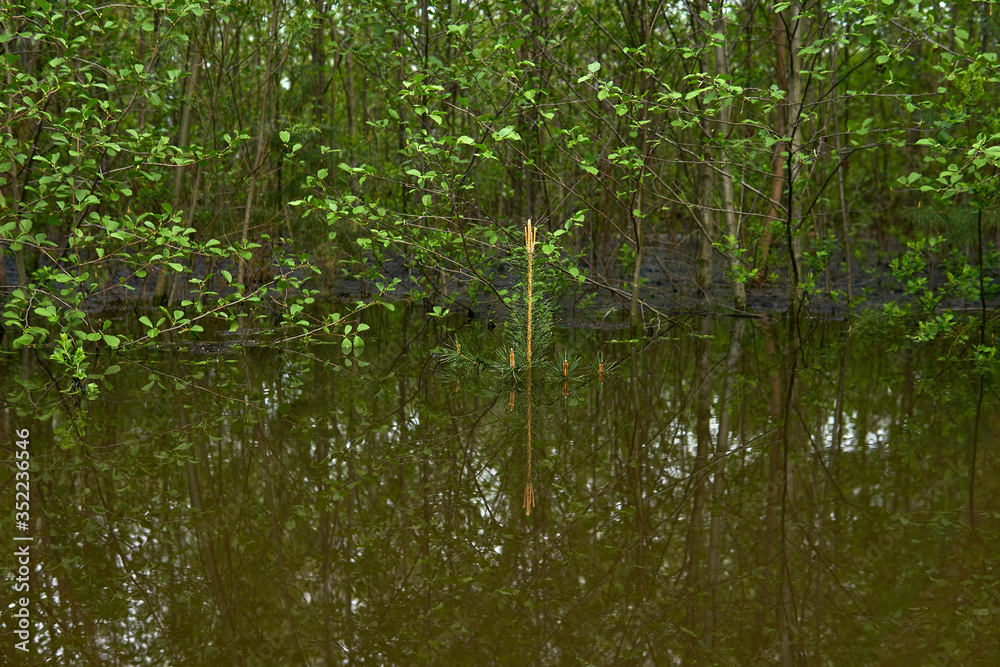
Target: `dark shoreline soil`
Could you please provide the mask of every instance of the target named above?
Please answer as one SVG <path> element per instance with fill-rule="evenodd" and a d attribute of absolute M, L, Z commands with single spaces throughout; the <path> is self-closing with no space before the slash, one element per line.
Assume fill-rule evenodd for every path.
<path fill-rule="evenodd" d="M 639 275 L 643 282 L 640 292 L 644 321 L 655 323 L 660 314 L 668 316 L 709 313 L 722 316 L 755 317 L 777 316 L 789 312 L 790 302 L 786 269 L 773 270 L 766 281 L 747 283 L 747 309 L 735 311 L 732 290 L 721 256 L 716 256 L 712 290 L 702 295 L 694 280 L 693 248 L 690 241 L 672 244 L 665 235 L 647 247 Z M 852 262 L 850 285 L 853 303 L 848 299 L 848 277 L 841 271 L 804 272 L 815 288 L 807 295 L 803 312 L 809 316 L 844 320 L 849 314 L 882 309 L 887 302 L 901 304 L 915 299 L 905 293 L 891 272 L 891 260 L 903 251 L 898 247 L 868 253 L 867 262 Z M 421 288 L 415 278 L 429 273 L 398 257 L 378 267 L 369 267 L 369 274 L 378 273 L 382 281 L 398 277 L 401 283 L 388 297 L 393 301 L 445 306 L 455 312 L 465 307 L 471 317 L 506 318 L 506 308 L 488 289 L 473 297 L 468 276 L 449 275 L 431 289 Z M 614 326 L 628 316 L 630 288 L 620 267 L 601 265 L 602 275 L 583 265 L 579 268 L 594 277 L 582 286 L 557 294 L 559 322 L 583 326 Z M 108 287 L 90 297 L 84 307 L 90 312 L 154 308 L 151 299 L 157 272 L 149 269 L 144 279 L 128 274 L 120 264 L 115 275 L 107 278 Z M 341 301 L 368 301 L 378 292 L 373 281 L 322 274 L 308 284 L 319 291 L 318 300 Z M 1000 292 L 989 285 L 1000 283 L 1000 272 L 993 266 L 987 272 L 987 309 L 1000 308 Z M 517 278 L 501 263 L 492 274 L 485 275 L 498 289 L 514 287 Z M 937 308 L 958 311 L 980 311 L 982 303 L 947 297 Z M 938 290 L 947 283 L 946 272 L 939 266 L 930 265 L 926 289 Z M 18 287 L 13 258 L 7 257 L 7 285 L 0 292 L 8 292 Z M 191 297 L 186 284 L 191 274 L 182 274 L 182 288 L 177 295 L 177 302 Z M 779 248 L 771 256 L 772 264 L 780 267 L 788 263 Z M 193 268 L 196 275 L 205 275 L 209 267 L 197 259 Z M 260 276 L 264 284 L 274 276 Z"/>

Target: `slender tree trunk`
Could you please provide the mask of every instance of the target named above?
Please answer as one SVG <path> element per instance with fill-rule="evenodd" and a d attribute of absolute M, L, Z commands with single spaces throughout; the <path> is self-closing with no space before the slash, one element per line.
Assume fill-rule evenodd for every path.
<path fill-rule="evenodd" d="M 345 106 L 347 114 L 347 134 L 349 139 L 353 140 L 355 136 L 356 99 L 354 87 L 354 79 L 353 52 L 348 43 L 345 47 L 345 73 L 344 77 L 345 95 Z"/>
<path fill-rule="evenodd" d="M 782 154 L 789 149 L 786 141 L 777 141 L 773 148 L 771 167 L 772 173 L 768 209 L 765 219 L 765 228 L 760 244 L 760 257 L 757 264 L 759 271 L 756 279 L 761 282 L 767 279 L 769 272 L 769 258 L 772 241 L 772 231 L 778 221 L 784 219 L 781 202 L 785 183 L 785 167 L 786 159 Z M 788 90 L 788 41 L 786 32 L 779 16 L 775 15 L 773 28 L 775 49 L 775 71 L 779 88 Z M 786 103 L 776 107 L 774 134 L 779 137 L 785 137 L 787 129 L 787 112 Z"/>
<path fill-rule="evenodd" d="M 695 168 L 699 176 L 696 190 L 698 199 L 700 228 L 698 237 L 697 266 L 696 284 L 706 302 L 710 301 L 710 292 L 713 275 L 713 254 L 714 250 L 713 241 L 715 226 L 714 214 L 711 209 L 711 199 L 713 188 L 713 172 L 707 158 Z"/>
<path fill-rule="evenodd" d="M 179 132 L 176 145 L 181 148 L 186 148 L 190 143 L 190 133 L 192 122 L 192 99 L 197 88 L 200 69 L 200 53 L 196 34 L 190 43 L 188 58 L 188 75 L 186 79 L 181 100 L 182 107 Z M 173 271 L 167 267 L 161 266 L 158 272 L 152 298 L 153 304 L 162 304 L 165 300 L 172 281 Z M 178 165 L 174 171 L 174 179 L 172 201 L 173 212 L 177 212 L 182 210 L 184 206 L 184 177 L 188 165 Z"/>
<path fill-rule="evenodd" d="M 325 110 L 324 97 L 325 97 L 326 63 L 327 58 L 325 41 L 326 37 L 322 21 L 316 20 L 312 33 L 312 40 L 310 49 L 312 88 L 311 94 L 312 118 L 313 123 L 318 125 L 322 123 Z M 313 0 L 314 14 L 317 18 L 323 16 L 325 11 L 325 0 Z"/>
<path fill-rule="evenodd" d="M 17 194 L 17 164 L 12 160 L 8 174 L 4 179 L 6 185 L 0 186 L 0 193 L 7 192 L 4 197 L 11 207 L 13 216 L 18 216 L 20 198 Z M 15 124 L 14 101 L 14 93 L 10 92 L 7 97 L 6 102 L 7 114 L 3 124 L 12 134 L 17 133 L 18 129 Z M 0 288 L 7 287 L 7 273 L 6 244 L 0 244 Z M 12 83 L 14 70 L 11 66 L 6 71 L 6 84 L 9 91 L 16 90 Z M 0 27 L 6 27 L 6 22 L 0 23 Z M 15 33 L 16 29 L 11 29 L 10 33 Z M 23 268 L 23 261 L 19 266 Z M 16 136 L 11 138 L 17 140 Z"/>
<path fill-rule="evenodd" d="M 250 235 L 250 223 L 258 181 L 264 160 L 268 118 L 268 114 L 270 103 L 270 87 L 273 76 L 274 58 L 278 35 L 278 21 L 280 10 L 281 0 L 274 0 L 272 12 L 270 19 L 271 27 L 270 43 L 266 47 L 266 56 L 264 72 L 264 80 L 261 87 L 260 108 L 255 156 L 254 162 L 250 172 L 241 235 L 242 244 L 248 244 Z M 248 280 L 247 261 L 241 258 L 238 269 L 236 284 L 246 287 Z"/>
<path fill-rule="evenodd" d="M 734 280 L 733 287 L 734 303 L 736 310 L 744 310 L 746 306 L 746 293 L 745 284 L 739 277 L 739 267 L 741 260 L 739 255 L 740 239 L 734 202 L 734 191 L 731 170 L 731 159 L 727 156 L 726 147 L 722 146 L 717 151 L 717 158 L 721 180 L 721 196 L 725 222 L 725 234 L 731 241 L 727 253 L 729 268 Z M 715 46 L 716 74 L 723 79 L 729 79 L 729 57 L 727 44 L 724 40 Z M 731 120 L 731 104 L 724 104 L 719 112 L 718 133 L 724 137 L 729 135 Z M 726 19 L 721 2 L 715 20 L 715 33 L 727 35 Z"/>
<path fill-rule="evenodd" d="M 788 152 L 788 179 L 786 213 L 786 234 L 790 257 L 789 294 L 791 315 L 794 319 L 801 308 L 804 299 L 801 270 L 801 237 L 798 233 L 798 227 L 802 222 L 802 198 L 795 188 L 802 172 L 802 126 L 805 115 L 804 108 L 804 93 L 801 72 L 801 49 L 802 33 L 805 28 L 805 22 L 801 14 L 801 2 L 793 2 L 785 15 L 786 29 L 790 31 L 789 37 L 788 78 L 788 117 L 787 124 L 791 131 L 790 137 L 791 141 Z"/>
<path fill-rule="evenodd" d="M 642 118 L 639 143 L 638 147 L 642 160 L 639 170 L 634 204 L 628 214 L 632 223 L 635 251 L 631 285 L 630 324 L 634 335 L 642 328 L 643 322 L 639 307 L 639 300 L 641 280 L 641 267 L 644 249 L 643 236 L 643 199 L 646 173 L 646 163 L 648 147 L 648 115 L 647 94 L 649 87 L 649 77 L 647 72 L 642 72 L 639 85 L 639 97 L 642 101 Z M 648 5 L 644 0 L 642 4 L 641 24 L 639 28 L 644 44 L 649 43 L 651 23 Z M 649 52 L 645 50 L 643 63 L 645 69 L 650 69 Z"/>
<path fill-rule="evenodd" d="M 846 171 L 845 166 L 846 157 L 842 151 L 842 139 L 840 131 L 839 112 L 835 100 L 831 105 L 836 153 L 836 158 L 839 162 L 837 168 L 838 186 L 841 214 L 841 230 L 843 249 L 844 270 L 848 302 L 853 301 L 853 281 L 851 239 L 850 228 L 850 207 L 845 192 Z M 831 80 L 834 75 L 837 47 L 836 41 L 831 47 Z"/>
<path fill-rule="evenodd" d="M 712 196 L 714 188 L 714 171 L 711 164 L 711 150 L 707 145 L 714 123 L 706 119 L 699 108 L 696 112 L 701 119 L 699 126 L 699 162 L 694 169 L 696 179 L 695 192 L 697 202 L 699 227 L 697 256 L 696 285 L 707 303 L 710 299 L 710 291 L 712 282 L 715 227 L 714 214 L 712 210 Z M 702 35 L 706 32 L 710 24 L 702 16 L 707 13 L 707 0 L 696 0 L 692 7 L 692 23 Z M 699 64 L 702 72 L 709 72 L 709 52 L 707 48 L 702 50 Z"/>

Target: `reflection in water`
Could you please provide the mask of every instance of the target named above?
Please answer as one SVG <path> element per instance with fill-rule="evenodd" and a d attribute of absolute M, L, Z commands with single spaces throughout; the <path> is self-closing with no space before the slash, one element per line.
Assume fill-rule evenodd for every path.
<path fill-rule="evenodd" d="M 526 379 L 526 409 L 527 413 L 526 422 L 526 440 L 527 462 L 526 481 L 523 506 L 527 515 L 530 515 L 531 508 L 535 506 L 535 499 L 534 490 L 532 482 L 532 430 L 533 416 L 532 412 L 533 388 L 531 363 L 529 358 Z"/>
<path fill-rule="evenodd" d="M 161 351 L 122 365 L 116 390 L 78 408 L 58 395 L 33 356 L 8 362 L 0 426 L 8 444 L 15 428 L 32 429 L 36 566 L 31 582 L 38 643 L 32 664 L 718 664 L 1000 664 L 1000 600 L 997 484 L 998 401 L 989 377 L 978 409 L 979 382 L 929 348 L 890 353 L 878 341 L 853 339 L 842 325 L 701 318 L 684 323 L 675 339 L 646 345 L 613 342 L 614 331 L 565 331 L 553 336 L 554 372 L 529 373 L 515 386 L 484 373 L 453 382 L 431 350 L 455 340 L 414 313 L 402 313 L 372 325 L 365 367 L 342 368 L 339 347 L 290 350 L 247 349 L 210 357 Z M 598 378 L 576 381 L 565 359 L 594 360 Z M 969 523 L 973 443 L 977 441 L 974 528 Z M 470 348 L 493 333 L 462 330 Z"/>

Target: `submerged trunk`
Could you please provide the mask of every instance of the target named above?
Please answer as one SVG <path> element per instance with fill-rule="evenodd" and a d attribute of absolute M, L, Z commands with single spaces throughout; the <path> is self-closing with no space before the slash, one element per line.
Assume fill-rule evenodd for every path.
<path fill-rule="evenodd" d="M 706 585 L 711 594 L 712 601 L 707 615 L 703 638 L 706 647 L 711 651 L 715 641 L 716 617 L 718 613 L 719 584 L 722 579 L 722 531 L 724 519 L 722 506 L 725 489 L 725 471 L 727 459 L 730 452 L 730 429 L 733 422 L 733 409 L 730 405 L 741 349 L 741 342 L 746 322 L 743 318 L 734 318 L 732 322 L 725 372 L 718 410 L 719 418 L 718 438 L 715 452 L 714 469 L 711 491 L 711 497 L 713 504 L 709 530 L 709 546 Z"/>
<path fill-rule="evenodd" d="M 708 469 L 711 444 L 711 423 L 712 391 L 710 379 L 712 366 L 711 359 L 711 318 L 703 315 L 700 319 L 700 335 L 695 343 L 696 355 L 695 373 L 696 451 L 690 478 L 692 503 L 688 532 L 686 573 L 688 593 L 694 602 L 704 589 L 701 561 L 703 554 L 706 497 L 708 490 Z M 689 627 L 696 628 L 699 624 L 706 625 L 709 621 L 710 611 L 699 603 L 693 603 L 688 612 Z"/>

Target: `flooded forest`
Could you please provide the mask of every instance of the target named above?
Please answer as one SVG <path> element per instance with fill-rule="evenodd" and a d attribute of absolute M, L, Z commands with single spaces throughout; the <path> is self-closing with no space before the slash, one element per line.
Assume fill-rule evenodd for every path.
<path fill-rule="evenodd" d="M 1000 299 L 1000 3 L 911 0 L 687 2 L 508 0 L 473 2 L 141 0 L 127 4 L 38 0 L 0 4 L 0 542 L 0 657 L 9 665 L 1000 665 L 1000 402 L 996 337 Z"/>

